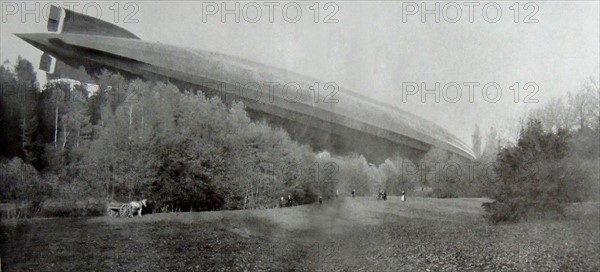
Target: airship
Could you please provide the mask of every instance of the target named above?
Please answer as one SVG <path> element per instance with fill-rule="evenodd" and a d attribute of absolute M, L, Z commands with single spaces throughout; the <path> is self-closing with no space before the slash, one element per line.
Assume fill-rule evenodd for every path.
<path fill-rule="evenodd" d="M 284 128 L 294 140 L 309 145 L 316 151 L 327 151 L 336 155 L 361 154 L 370 162 L 377 163 L 396 156 L 416 160 L 435 147 L 439 148 L 466 160 L 474 159 L 474 152 L 458 138 L 431 121 L 339 86 L 331 82 L 326 82 L 290 71 L 229 55 L 141 40 L 138 36 L 114 24 L 60 7 L 51 6 L 46 33 L 21 33 L 15 35 L 43 52 L 39 67 L 47 72 L 49 77 L 66 77 L 56 69 L 62 66 L 77 68 L 83 66 L 92 76 L 103 69 L 119 73 L 127 77 L 167 81 L 183 89 L 200 91 L 209 96 L 218 96 L 225 101 L 243 101 L 250 119 L 259 121 L 266 120 L 271 126 Z"/>

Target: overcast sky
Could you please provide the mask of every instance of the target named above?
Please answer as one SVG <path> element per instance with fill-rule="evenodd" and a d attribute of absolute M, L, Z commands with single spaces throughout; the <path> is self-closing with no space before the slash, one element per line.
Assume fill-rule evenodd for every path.
<path fill-rule="evenodd" d="M 186 1 L 165 3 L 160 1 L 136 2 L 129 7 L 122 2 L 97 2 L 101 12 L 101 18 L 121 26 L 138 35 L 141 39 L 234 55 L 303 74 L 328 82 L 335 82 L 341 86 L 416 114 L 433 121 L 469 143 L 475 123 L 487 130 L 490 125 L 506 128 L 509 120 L 514 120 L 530 109 L 579 88 L 585 79 L 599 71 L 600 8 L 598 1 L 572 2 L 538 2 L 525 6 L 526 2 L 497 2 L 502 14 L 497 17 L 495 4 L 488 5 L 485 13 L 483 7 L 488 2 L 479 2 L 473 7 L 472 23 L 469 14 L 470 7 L 462 1 L 455 4 L 440 3 L 440 22 L 435 22 L 435 15 L 426 15 L 424 24 L 421 20 L 421 2 L 335 2 L 327 7 L 323 1 L 318 4 L 319 16 L 315 14 L 315 1 L 297 2 L 302 13 L 298 18 L 295 13 L 297 6 L 287 5 L 287 16 L 283 15 L 283 4 L 273 7 L 273 17 L 269 18 L 269 4 L 264 2 L 240 2 L 240 23 L 235 22 L 234 15 L 227 15 L 225 24 L 221 20 L 221 2 L 207 2 Z M 2 1 L 2 12 L 0 52 L 2 61 L 8 59 L 13 62 L 19 54 L 37 65 L 42 52 L 15 37 L 13 33 L 45 32 L 46 23 L 41 15 L 38 23 L 33 13 L 21 19 L 22 3 Z M 420 95 L 403 96 L 402 86 L 425 83 L 428 89 L 435 89 L 434 82 L 439 82 L 441 95 L 445 84 L 455 82 L 462 86 L 462 97 L 454 98 L 455 88 L 447 88 L 449 96 L 436 103 L 432 94 L 422 103 Z M 495 104 L 484 99 L 494 99 L 493 87 L 485 97 L 481 88 L 488 83 L 496 83 L 502 88 L 502 96 Z M 471 103 L 466 82 L 478 82 Z M 518 82 L 521 90 L 519 102 L 515 103 L 514 91 L 509 88 Z M 536 103 L 524 103 L 525 96 L 534 90 L 536 84 L 539 90 L 529 100 Z M 87 5 L 87 15 L 96 16 L 94 6 Z M 39 15 L 48 2 L 34 2 L 40 5 Z M 436 2 L 426 2 L 426 8 L 434 9 Z M 74 11 L 83 12 L 83 4 L 73 7 Z M 256 7 L 260 7 L 262 16 L 256 20 Z M 461 17 L 456 17 L 456 6 L 461 8 Z M 214 7 L 220 8 L 214 15 L 208 15 Z M 35 7 L 32 1 L 25 6 L 31 10 Z M 227 2 L 227 6 L 233 10 L 235 2 Z M 343 93 L 338 94 L 339 103 L 343 103 Z"/>

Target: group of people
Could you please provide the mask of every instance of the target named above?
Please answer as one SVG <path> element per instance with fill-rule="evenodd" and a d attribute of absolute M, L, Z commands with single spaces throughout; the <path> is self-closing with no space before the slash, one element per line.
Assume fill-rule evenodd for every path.
<path fill-rule="evenodd" d="M 379 190 L 378 199 L 388 200 L 387 199 L 387 195 L 386 191 Z M 406 191 L 402 191 L 401 200 L 402 201 L 406 201 L 405 192 Z"/>
<path fill-rule="evenodd" d="M 387 199 L 387 194 L 384 190 L 383 192 L 381 189 L 379 190 L 378 199 L 388 200 Z"/>
<path fill-rule="evenodd" d="M 290 194 L 288 194 L 287 199 L 287 206 L 292 206 L 292 198 Z M 283 207 L 285 205 L 285 201 L 283 195 L 280 199 L 280 207 Z"/>
<path fill-rule="evenodd" d="M 355 189 L 352 189 L 351 193 L 352 197 L 353 198 L 354 198 L 356 193 Z M 339 197 L 339 190 L 336 190 L 335 194 L 335 198 L 338 199 Z M 319 204 L 322 204 L 322 196 L 319 196 Z"/>
<path fill-rule="evenodd" d="M 380 189 L 378 195 L 378 199 L 388 200 L 387 199 L 387 192 L 383 190 Z M 288 194 L 287 199 L 287 207 L 292 206 L 292 198 L 290 194 Z M 280 207 L 283 207 L 285 204 L 285 200 L 283 196 L 280 199 Z M 355 198 L 356 193 L 356 189 L 352 189 L 351 194 L 352 198 Z M 406 201 L 405 194 L 404 190 L 403 192 L 402 190 L 401 201 Z M 323 203 L 323 199 L 321 195 L 319 195 L 318 200 L 320 205 Z M 335 198 L 338 199 L 339 197 L 339 190 L 336 190 L 335 194 Z"/>

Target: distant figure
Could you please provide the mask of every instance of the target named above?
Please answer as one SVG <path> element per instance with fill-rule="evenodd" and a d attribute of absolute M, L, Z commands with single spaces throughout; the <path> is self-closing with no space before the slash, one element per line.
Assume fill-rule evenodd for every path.
<path fill-rule="evenodd" d="M 401 201 L 405 201 L 406 200 L 405 197 L 405 193 L 406 192 L 402 191 Z"/>
<path fill-rule="evenodd" d="M 387 194 L 384 190 L 382 197 L 384 201 L 387 200 Z"/>
<path fill-rule="evenodd" d="M 284 205 L 284 198 L 283 195 L 280 199 L 280 205 L 278 206 L 283 207 Z"/>
<path fill-rule="evenodd" d="M 319 203 L 321 206 L 322 202 L 322 198 L 323 197 L 319 196 Z"/>
<path fill-rule="evenodd" d="M 337 191 L 336 189 L 336 196 L 335 194 L 336 199 L 338 199 L 339 193 L 338 189 Z"/>
<path fill-rule="evenodd" d="M 292 199 L 290 194 L 288 194 L 288 205 L 291 206 L 292 206 Z"/>
<path fill-rule="evenodd" d="M 356 197 L 355 196 L 355 189 L 353 189 L 352 192 L 352 198 Z"/>

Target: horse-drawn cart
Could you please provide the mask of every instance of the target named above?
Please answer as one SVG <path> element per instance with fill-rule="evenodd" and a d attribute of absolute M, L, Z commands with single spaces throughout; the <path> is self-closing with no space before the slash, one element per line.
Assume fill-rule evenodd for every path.
<path fill-rule="evenodd" d="M 107 209 L 109 216 L 114 217 L 132 217 L 133 215 L 133 210 L 132 206 L 128 203 L 109 202 Z"/>

